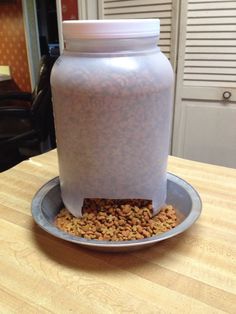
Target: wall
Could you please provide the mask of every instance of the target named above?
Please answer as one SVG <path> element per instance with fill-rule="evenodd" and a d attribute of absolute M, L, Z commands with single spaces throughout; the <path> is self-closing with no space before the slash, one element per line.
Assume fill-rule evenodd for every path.
<path fill-rule="evenodd" d="M 77 20 L 78 18 L 78 1 L 76 0 L 61 0 L 62 14 L 62 20 Z"/>
<path fill-rule="evenodd" d="M 15 82 L 21 90 L 26 91 L 31 91 L 30 79 L 29 72 L 27 55 L 23 20 L 21 0 L 16 0 L 15 2 L 9 4 L 5 3 L 0 4 L 0 65 L 9 65 L 11 70 L 11 74 Z"/>

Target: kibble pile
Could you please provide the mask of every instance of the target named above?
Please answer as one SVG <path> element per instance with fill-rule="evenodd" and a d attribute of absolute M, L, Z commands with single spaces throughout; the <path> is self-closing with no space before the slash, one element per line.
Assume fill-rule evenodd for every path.
<path fill-rule="evenodd" d="M 152 217 L 152 206 L 150 201 L 136 200 L 121 200 L 85 199 L 83 209 L 83 215 L 80 219 L 75 217 L 65 208 L 61 209 L 56 218 L 55 223 L 58 228 L 73 235 L 90 239 L 112 241 L 117 241 L 136 240 L 151 237 L 169 230 L 175 227 L 178 223 L 178 221 L 174 207 L 166 204 L 156 216 Z"/>

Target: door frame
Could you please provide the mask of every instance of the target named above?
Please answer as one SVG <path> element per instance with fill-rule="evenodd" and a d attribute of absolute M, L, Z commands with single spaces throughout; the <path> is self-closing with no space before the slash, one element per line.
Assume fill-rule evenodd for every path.
<path fill-rule="evenodd" d="M 36 0 L 31 0 L 31 4 L 33 7 L 33 12 L 29 11 L 28 9 L 30 1 L 28 0 L 22 0 L 23 21 L 24 25 L 25 37 L 27 53 L 28 64 L 30 77 L 31 88 L 33 92 L 36 85 L 38 77 L 38 71 L 41 57 L 40 48 L 39 37 L 38 22 L 36 8 Z M 57 21 L 58 27 L 58 33 L 60 53 L 62 53 L 64 48 L 63 36 L 62 29 L 62 13 L 61 0 L 56 0 Z M 35 29 L 36 35 L 33 37 L 31 36 L 32 28 Z M 33 25 L 31 24 L 33 21 Z"/>
<path fill-rule="evenodd" d="M 32 92 L 36 84 L 37 79 L 38 75 L 38 70 L 40 59 L 40 49 L 39 38 L 38 25 L 37 18 L 36 5 L 36 1 L 32 0 L 31 4 L 33 7 L 33 12 L 28 10 L 29 4 L 29 0 L 22 0 L 22 6 L 23 18 L 25 37 L 28 63 L 30 78 Z M 36 30 L 35 31 L 36 35 L 32 38 L 31 34 L 32 32 L 32 28 Z M 33 21 L 33 25 L 31 24 Z"/>
<path fill-rule="evenodd" d="M 64 49 L 63 30 L 62 32 L 62 11 L 61 0 L 56 0 L 56 5 L 57 17 L 58 33 L 59 45 L 60 53 L 61 55 Z"/>
<path fill-rule="evenodd" d="M 183 83 L 184 67 L 185 49 L 186 33 L 187 13 L 187 9 L 188 1 L 180 1 L 179 14 L 178 36 L 179 36 L 178 40 L 178 44 L 176 61 L 175 84 L 175 91 L 174 96 L 175 94 L 174 107 L 173 115 L 172 130 L 172 145 L 171 154 L 175 156 L 180 156 L 180 138 L 181 130 L 180 130 L 183 126 L 183 120 L 182 99 Z"/>
<path fill-rule="evenodd" d="M 100 0 L 92 0 L 94 1 L 88 0 L 77 0 L 78 10 L 78 15 L 80 20 L 95 20 L 99 18 L 99 11 L 98 13 L 99 8 L 99 4 Z"/>

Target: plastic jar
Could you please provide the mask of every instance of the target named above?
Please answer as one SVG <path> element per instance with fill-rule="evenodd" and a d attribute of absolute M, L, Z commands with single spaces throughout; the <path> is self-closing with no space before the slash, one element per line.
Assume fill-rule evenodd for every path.
<path fill-rule="evenodd" d="M 63 31 L 65 43 L 65 50 L 53 67 L 51 79 L 58 153 L 60 180 L 63 201 L 68 210 L 76 216 L 81 216 L 81 208 L 84 198 L 129 199 L 147 199 L 153 201 L 154 213 L 165 203 L 167 187 L 166 170 L 169 145 L 172 110 L 172 94 L 173 72 L 168 59 L 161 53 L 157 43 L 159 35 L 159 20 L 155 19 L 143 20 L 135 20 L 63 21 Z"/>

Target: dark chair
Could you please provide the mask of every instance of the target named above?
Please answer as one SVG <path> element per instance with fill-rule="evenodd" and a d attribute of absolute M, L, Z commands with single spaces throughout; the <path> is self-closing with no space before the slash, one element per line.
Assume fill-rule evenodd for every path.
<path fill-rule="evenodd" d="M 10 92 L 0 93 L 0 171 L 5 170 L 28 158 L 45 152 L 56 147 L 54 123 L 51 97 L 50 76 L 52 67 L 56 59 L 50 56 L 43 56 L 41 61 L 39 77 L 38 83 L 33 93 L 15 92 Z M 15 102 L 13 102 L 17 100 L 17 106 Z"/>

